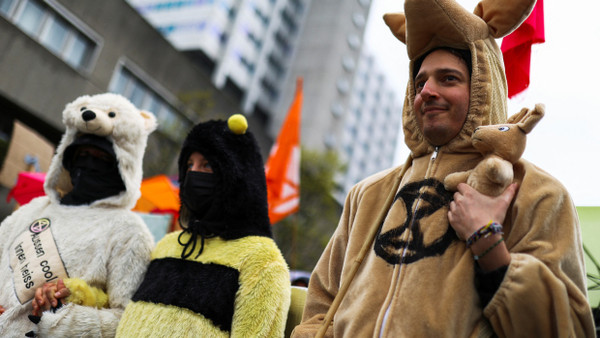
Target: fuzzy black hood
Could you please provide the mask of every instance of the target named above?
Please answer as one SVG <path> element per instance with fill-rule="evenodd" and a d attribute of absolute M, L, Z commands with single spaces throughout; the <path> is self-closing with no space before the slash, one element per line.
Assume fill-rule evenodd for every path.
<path fill-rule="evenodd" d="M 218 120 L 212 120 L 197 125 L 192 129 L 184 142 L 178 161 L 180 187 L 183 187 L 187 170 L 187 161 L 192 152 L 198 151 L 209 161 L 215 174 L 219 176 L 219 182 L 215 190 L 215 199 L 208 212 L 201 222 L 195 222 L 196 226 L 207 227 L 212 233 L 225 239 L 234 239 L 252 235 L 272 237 L 271 227 L 268 216 L 267 192 L 263 160 L 254 136 L 248 131 L 242 134 L 236 134 L 230 130 L 226 121 Z M 182 202 L 181 209 L 186 208 Z"/>

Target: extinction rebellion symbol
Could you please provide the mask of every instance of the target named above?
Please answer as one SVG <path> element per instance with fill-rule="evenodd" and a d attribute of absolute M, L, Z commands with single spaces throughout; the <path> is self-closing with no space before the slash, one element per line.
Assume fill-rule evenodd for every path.
<path fill-rule="evenodd" d="M 29 228 L 30 232 L 37 234 L 38 234 L 44 231 L 50 227 L 50 219 L 48 218 L 41 218 L 37 220 L 36 220 L 31 224 Z"/>
<path fill-rule="evenodd" d="M 433 179 L 427 179 L 422 181 L 410 183 L 401 188 L 395 197 L 391 208 L 398 202 L 403 202 L 406 209 L 406 219 L 404 223 L 382 234 L 383 222 L 379 227 L 379 232 L 376 238 L 374 249 L 376 254 L 390 264 L 410 264 L 427 257 L 442 255 L 454 240 L 458 239 L 453 228 L 447 223 L 447 231 L 440 237 L 426 244 L 420 223 L 426 217 L 447 206 L 453 197 L 453 193 L 446 190 L 440 181 Z M 410 237 L 406 239 L 405 231 L 411 231 Z"/>

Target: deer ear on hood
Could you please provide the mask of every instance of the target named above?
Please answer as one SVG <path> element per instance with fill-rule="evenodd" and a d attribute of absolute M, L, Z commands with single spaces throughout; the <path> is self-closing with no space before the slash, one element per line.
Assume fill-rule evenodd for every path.
<path fill-rule="evenodd" d="M 407 45 L 408 56 L 412 60 L 435 46 L 447 46 L 459 48 L 471 42 L 491 37 L 500 38 L 509 34 L 521 25 L 533 10 L 536 0 L 483 0 L 478 3 L 473 13 L 466 10 L 454 0 L 405 0 L 404 7 L 405 13 L 389 13 L 384 15 L 383 19 L 396 38 Z M 412 21 L 406 20 L 407 12 Z M 427 13 L 427 15 L 420 15 L 420 13 Z"/>
<path fill-rule="evenodd" d="M 385 23 L 390 29 L 396 38 L 402 42 L 402 43 L 406 44 L 406 18 L 404 13 L 386 13 L 383 17 Z"/>
<path fill-rule="evenodd" d="M 488 25 L 491 35 L 495 38 L 501 38 L 511 33 L 519 27 L 527 18 L 531 13 L 537 0 L 482 0 L 477 5 L 473 13 L 483 19 Z"/>

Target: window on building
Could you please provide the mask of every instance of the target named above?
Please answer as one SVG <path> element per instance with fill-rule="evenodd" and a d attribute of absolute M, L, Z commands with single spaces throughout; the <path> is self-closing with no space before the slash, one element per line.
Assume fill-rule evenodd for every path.
<path fill-rule="evenodd" d="M 351 48 L 351 49 L 356 50 L 360 47 L 361 43 L 360 37 L 357 35 L 353 33 L 347 36 L 347 40 L 348 44 Z"/>
<path fill-rule="evenodd" d="M 334 117 L 338 118 L 342 116 L 344 112 L 344 110 L 343 105 L 338 102 L 336 102 L 332 104 L 330 108 L 331 112 L 332 113 Z"/>
<path fill-rule="evenodd" d="M 360 119 L 362 115 L 362 110 L 358 107 L 357 107 L 353 109 L 354 113 L 355 116 L 357 120 L 361 120 Z"/>
<path fill-rule="evenodd" d="M 366 8 L 368 7 L 371 1 L 372 0 L 358 0 L 358 3 L 362 6 Z"/>
<path fill-rule="evenodd" d="M 248 29 L 244 29 L 244 30 L 249 40 L 250 40 L 257 50 L 259 50 L 262 46 L 262 41 L 252 32 Z"/>
<path fill-rule="evenodd" d="M 270 20 L 269 16 L 263 13 L 259 8 L 255 7 L 253 7 L 254 12 L 256 16 L 262 24 L 266 27 L 268 26 Z"/>
<path fill-rule="evenodd" d="M 348 80 L 341 78 L 343 79 L 338 79 L 337 83 L 336 81 L 336 86 L 339 93 L 344 95 L 347 94 L 350 89 L 350 84 Z"/>
<path fill-rule="evenodd" d="M 268 55 L 268 62 L 270 66 L 271 69 L 277 77 L 277 78 L 281 78 L 284 74 L 285 69 L 282 63 L 277 57 L 277 56 L 272 53 Z"/>
<path fill-rule="evenodd" d="M 44 35 L 40 37 L 41 42 L 46 45 L 49 49 L 58 54 L 63 50 L 66 43 L 69 32 L 69 28 L 67 22 L 61 18 L 53 17 L 49 18 L 48 27 Z"/>
<path fill-rule="evenodd" d="M 281 11 L 281 17 L 282 21 L 287 27 L 290 33 L 294 33 L 297 31 L 298 27 L 297 23 L 295 21 L 295 16 L 290 13 L 286 10 L 285 9 Z"/>
<path fill-rule="evenodd" d="M 235 18 L 235 17 L 237 13 L 237 9 L 235 8 L 231 8 L 227 10 L 228 15 L 227 15 L 230 20 L 236 19 Z"/>
<path fill-rule="evenodd" d="M 356 64 L 354 60 L 354 57 L 350 55 L 345 55 L 342 60 L 342 64 L 344 69 L 349 72 L 351 72 L 355 70 Z"/>
<path fill-rule="evenodd" d="M 355 26 L 359 28 L 363 28 L 365 26 L 366 22 L 365 16 L 361 13 L 354 13 L 352 16 L 352 20 Z"/>
<path fill-rule="evenodd" d="M 142 110 L 146 110 L 151 112 L 156 116 L 158 123 L 158 129 L 166 134 L 172 139 L 179 142 L 182 141 L 186 134 L 181 131 L 187 130 L 191 127 L 191 123 L 180 115 L 169 103 L 130 70 L 122 65 L 114 75 L 109 90 L 112 92 L 118 93 L 126 97 L 137 107 Z"/>
<path fill-rule="evenodd" d="M 337 141 L 334 135 L 329 133 L 328 134 L 324 136 L 324 145 L 325 145 L 327 149 L 333 149 L 336 147 L 337 143 Z"/>
<path fill-rule="evenodd" d="M 242 53 L 242 52 L 237 49 L 233 51 L 233 54 L 237 59 L 247 70 L 249 74 L 253 74 L 255 70 L 255 64 L 249 61 Z"/>
<path fill-rule="evenodd" d="M 7 16 L 10 14 L 14 4 L 16 3 L 16 0 L 0 0 L 0 13 L 6 16 Z"/>
<path fill-rule="evenodd" d="M 303 2 L 300 0 L 291 0 L 290 2 L 294 8 L 295 11 L 299 14 L 303 12 L 305 6 Z"/>
<path fill-rule="evenodd" d="M 360 100 L 360 102 L 364 104 L 366 101 L 366 94 L 365 90 L 361 90 L 358 92 L 358 96 Z"/>
<path fill-rule="evenodd" d="M 63 56 L 68 63 L 77 68 L 81 65 L 89 64 L 92 56 L 91 52 L 94 46 L 93 42 L 80 33 L 76 33 L 71 36 L 66 46 L 65 52 Z"/>
<path fill-rule="evenodd" d="M 284 33 L 279 30 L 275 33 L 275 41 L 278 46 L 285 56 L 289 55 L 291 51 L 291 47 Z"/>
<path fill-rule="evenodd" d="M 261 85 L 262 87 L 268 95 L 269 99 L 273 101 L 274 101 L 278 98 L 279 93 L 275 85 L 268 79 L 264 77 L 261 80 Z"/>
<path fill-rule="evenodd" d="M 98 47 L 98 43 L 86 34 L 73 22 L 68 20 L 58 11 L 40 0 L 25 0 L 19 2 L 15 0 L 0 0 L 0 12 L 18 27 L 64 61 L 76 69 L 85 70 L 91 67 L 92 58 Z"/>

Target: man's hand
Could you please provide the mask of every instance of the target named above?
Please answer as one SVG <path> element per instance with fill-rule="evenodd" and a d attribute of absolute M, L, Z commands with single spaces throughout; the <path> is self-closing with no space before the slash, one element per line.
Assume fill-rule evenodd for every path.
<path fill-rule="evenodd" d="M 491 197 L 480 193 L 463 182 L 457 186 L 458 191 L 454 195 L 454 200 L 449 204 L 448 218 L 451 225 L 462 240 L 465 240 L 481 227 L 492 221 L 503 224 L 507 210 L 517 190 L 517 184 L 513 183 L 500 195 L 496 197 Z"/>
<path fill-rule="evenodd" d="M 462 183 L 457 186 L 458 190 L 454 196 L 454 200 L 450 204 L 448 215 L 449 222 L 462 240 L 465 240 L 482 227 L 492 221 L 502 224 L 504 222 L 506 213 L 511 202 L 517 191 L 517 184 L 513 183 L 500 195 L 496 197 L 491 197 L 480 193 L 466 184 Z M 502 235 L 498 233 L 486 238 L 481 238 L 474 243 L 470 248 L 473 254 L 479 256 L 477 262 L 484 271 L 493 271 L 500 267 L 509 265 L 511 261 L 511 256 L 504 242 L 502 242 Z"/>
<path fill-rule="evenodd" d="M 53 307 L 57 307 L 59 303 L 58 300 L 68 297 L 70 295 L 70 291 L 64 284 L 63 279 L 58 279 L 56 283 L 52 282 L 45 283 L 43 286 L 38 288 L 35 293 L 35 297 L 32 302 L 33 308 L 32 314 L 36 316 L 41 316 L 43 311 L 49 310 Z"/>

